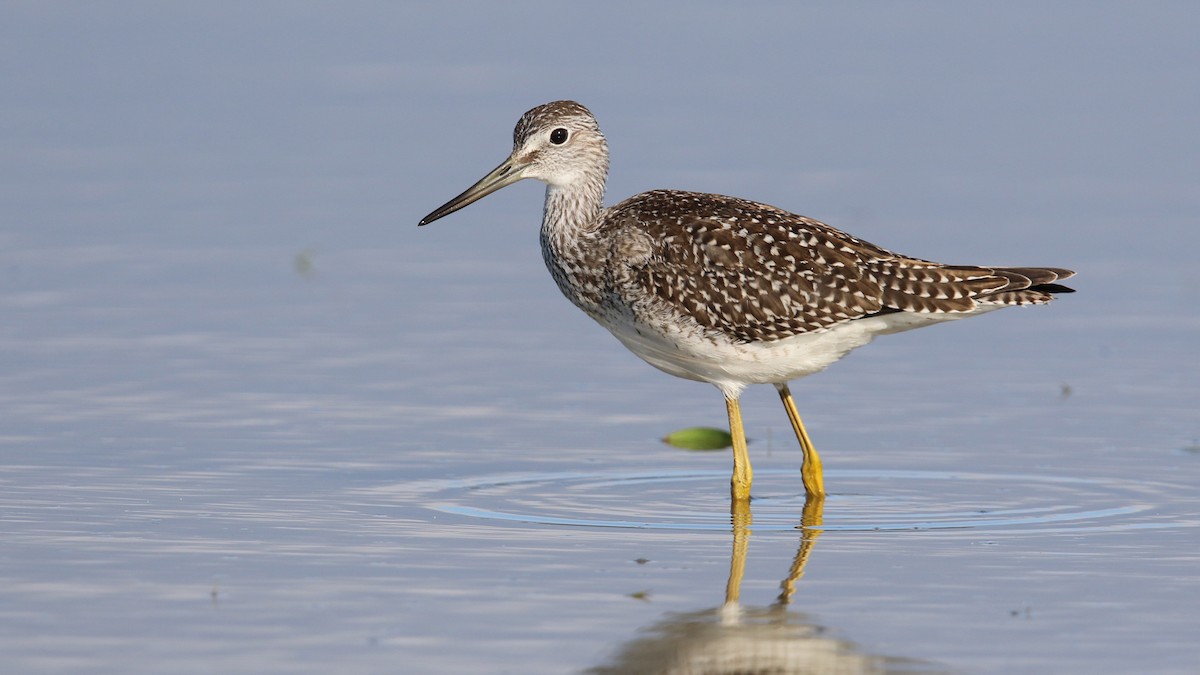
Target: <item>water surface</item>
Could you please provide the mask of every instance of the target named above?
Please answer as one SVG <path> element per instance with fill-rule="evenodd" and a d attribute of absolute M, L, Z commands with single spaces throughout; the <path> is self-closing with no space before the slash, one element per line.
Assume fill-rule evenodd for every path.
<path fill-rule="evenodd" d="M 6 89 L 0 258 L 0 665 L 5 672 L 653 672 L 675 657 L 691 663 L 887 672 L 1194 672 L 1200 658 L 1193 633 L 1200 601 L 1200 372 L 1196 291 L 1196 97 L 1190 5 L 962 8 L 940 5 L 650 9 L 586 9 L 534 3 L 514 11 L 483 3 L 453 10 L 385 4 L 174 7 L 118 3 L 104 10 L 17 4 L 0 11 Z M 1053 304 L 885 338 L 792 389 L 825 462 L 830 495 L 819 523 L 803 527 L 797 449 L 773 390 L 753 389 L 742 400 L 757 477 L 751 514 L 730 524 L 727 453 L 683 453 L 657 441 L 675 428 L 724 422 L 717 391 L 654 372 L 557 296 L 535 248 L 541 190 L 519 185 L 421 231 L 414 222 L 502 159 L 515 118 L 532 104 L 568 95 L 597 111 L 614 150 L 613 200 L 652 186 L 715 190 L 778 203 L 908 253 L 955 262 L 1054 264 L 1079 269 L 1078 292 Z"/>

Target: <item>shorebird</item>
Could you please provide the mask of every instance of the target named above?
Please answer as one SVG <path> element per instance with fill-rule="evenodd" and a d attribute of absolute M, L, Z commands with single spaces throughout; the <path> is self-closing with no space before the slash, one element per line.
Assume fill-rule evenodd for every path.
<path fill-rule="evenodd" d="M 803 451 L 802 480 L 809 500 L 825 498 L 821 462 L 797 410 L 787 382 L 822 370 L 874 337 L 980 314 L 1007 306 L 1048 303 L 1054 294 L 1073 291 L 1057 282 L 1072 276 L 1073 271 L 1051 267 L 1004 267 L 947 265 L 897 254 L 811 219 L 765 204 L 722 195 L 671 190 L 646 191 L 607 208 L 602 205 L 609 168 L 608 144 L 590 110 L 575 101 L 556 101 L 531 108 L 517 122 L 510 156 L 476 183 L 419 221 L 422 227 L 513 183 L 532 177 L 547 184 L 540 235 L 543 260 L 561 292 L 641 359 L 670 375 L 715 385 L 725 397 L 734 457 L 731 496 L 735 502 L 750 499 L 752 473 L 739 406 L 739 395 L 748 384 L 774 384 Z"/>

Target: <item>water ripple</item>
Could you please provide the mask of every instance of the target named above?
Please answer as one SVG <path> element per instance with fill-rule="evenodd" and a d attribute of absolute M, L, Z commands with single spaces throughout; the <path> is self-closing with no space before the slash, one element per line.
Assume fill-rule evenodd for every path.
<path fill-rule="evenodd" d="M 1197 526 L 1196 519 L 1163 512 L 1173 493 L 1186 494 L 1186 486 L 1134 480 L 972 472 L 891 470 L 830 470 L 826 474 L 841 490 L 828 496 L 820 529 L 828 531 L 957 531 L 1006 533 L 1107 531 Z M 730 527 L 728 505 L 723 498 L 728 488 L 728 471 L 610 472 L 511 473 L 510 474 L 407 483 L 388 487 L 387 492 L 417 499 L 430 509 L 443 513 L 502 522 L 563 526 L 668 530 L 727 531 Z M 755 531 L 789 531 L 796 528 L 805 499 L 795 471 L 765 470 L 757 473 L 752 504 Z"/>

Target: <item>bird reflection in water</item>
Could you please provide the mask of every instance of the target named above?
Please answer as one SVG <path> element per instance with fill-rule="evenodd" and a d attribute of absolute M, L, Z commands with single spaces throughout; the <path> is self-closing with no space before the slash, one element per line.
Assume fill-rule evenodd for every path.
<path fill-rule="evenodd" d="M 836 636 L 806 615 L 788 609 L 821 530 L 824 499 L 808 498 L 798 529 L 801 533 L 800 544 L 787 576 L 781 583 L 781 593 L 770 606 L 743 606 L 738 599 L 745 569 L 752 522 L 749 502 L 735 499 L 730 506 L 733 540 L 730 570 L 724 602 L 720 607 L 692 612 L 669 614 L 661 621 L 643 630 L 643 636 L 624 644 L 608 664 L 585 671 L 593 675 L 643 675 L 796 674 L 823 675 L 830 674 L 939 673 L 947 671 L 931 663 L 918 660 L 864 653 L 856 644 Z"/>

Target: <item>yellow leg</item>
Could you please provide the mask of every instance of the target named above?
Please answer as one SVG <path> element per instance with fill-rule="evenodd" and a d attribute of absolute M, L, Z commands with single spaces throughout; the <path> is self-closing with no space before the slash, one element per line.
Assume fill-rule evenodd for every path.
<path fill-rule="evenodd" d="M 734 456 L 734 469 L 731 481 L 731 496 L 734 501 L 749 500 L 753 473 L 749 459 L 738 399 L 726 397 L 726 403 L 732 440 Z"/>
<path fill-rule="evenodd" d="M 807 495 L 822 498 L 826 495 L 823 485 L 823 473 L 819 456 L 805 429 L 787 384 L 776 385 L 781 399 L 802 449 L 803 455 L 802 478 Z"/>

